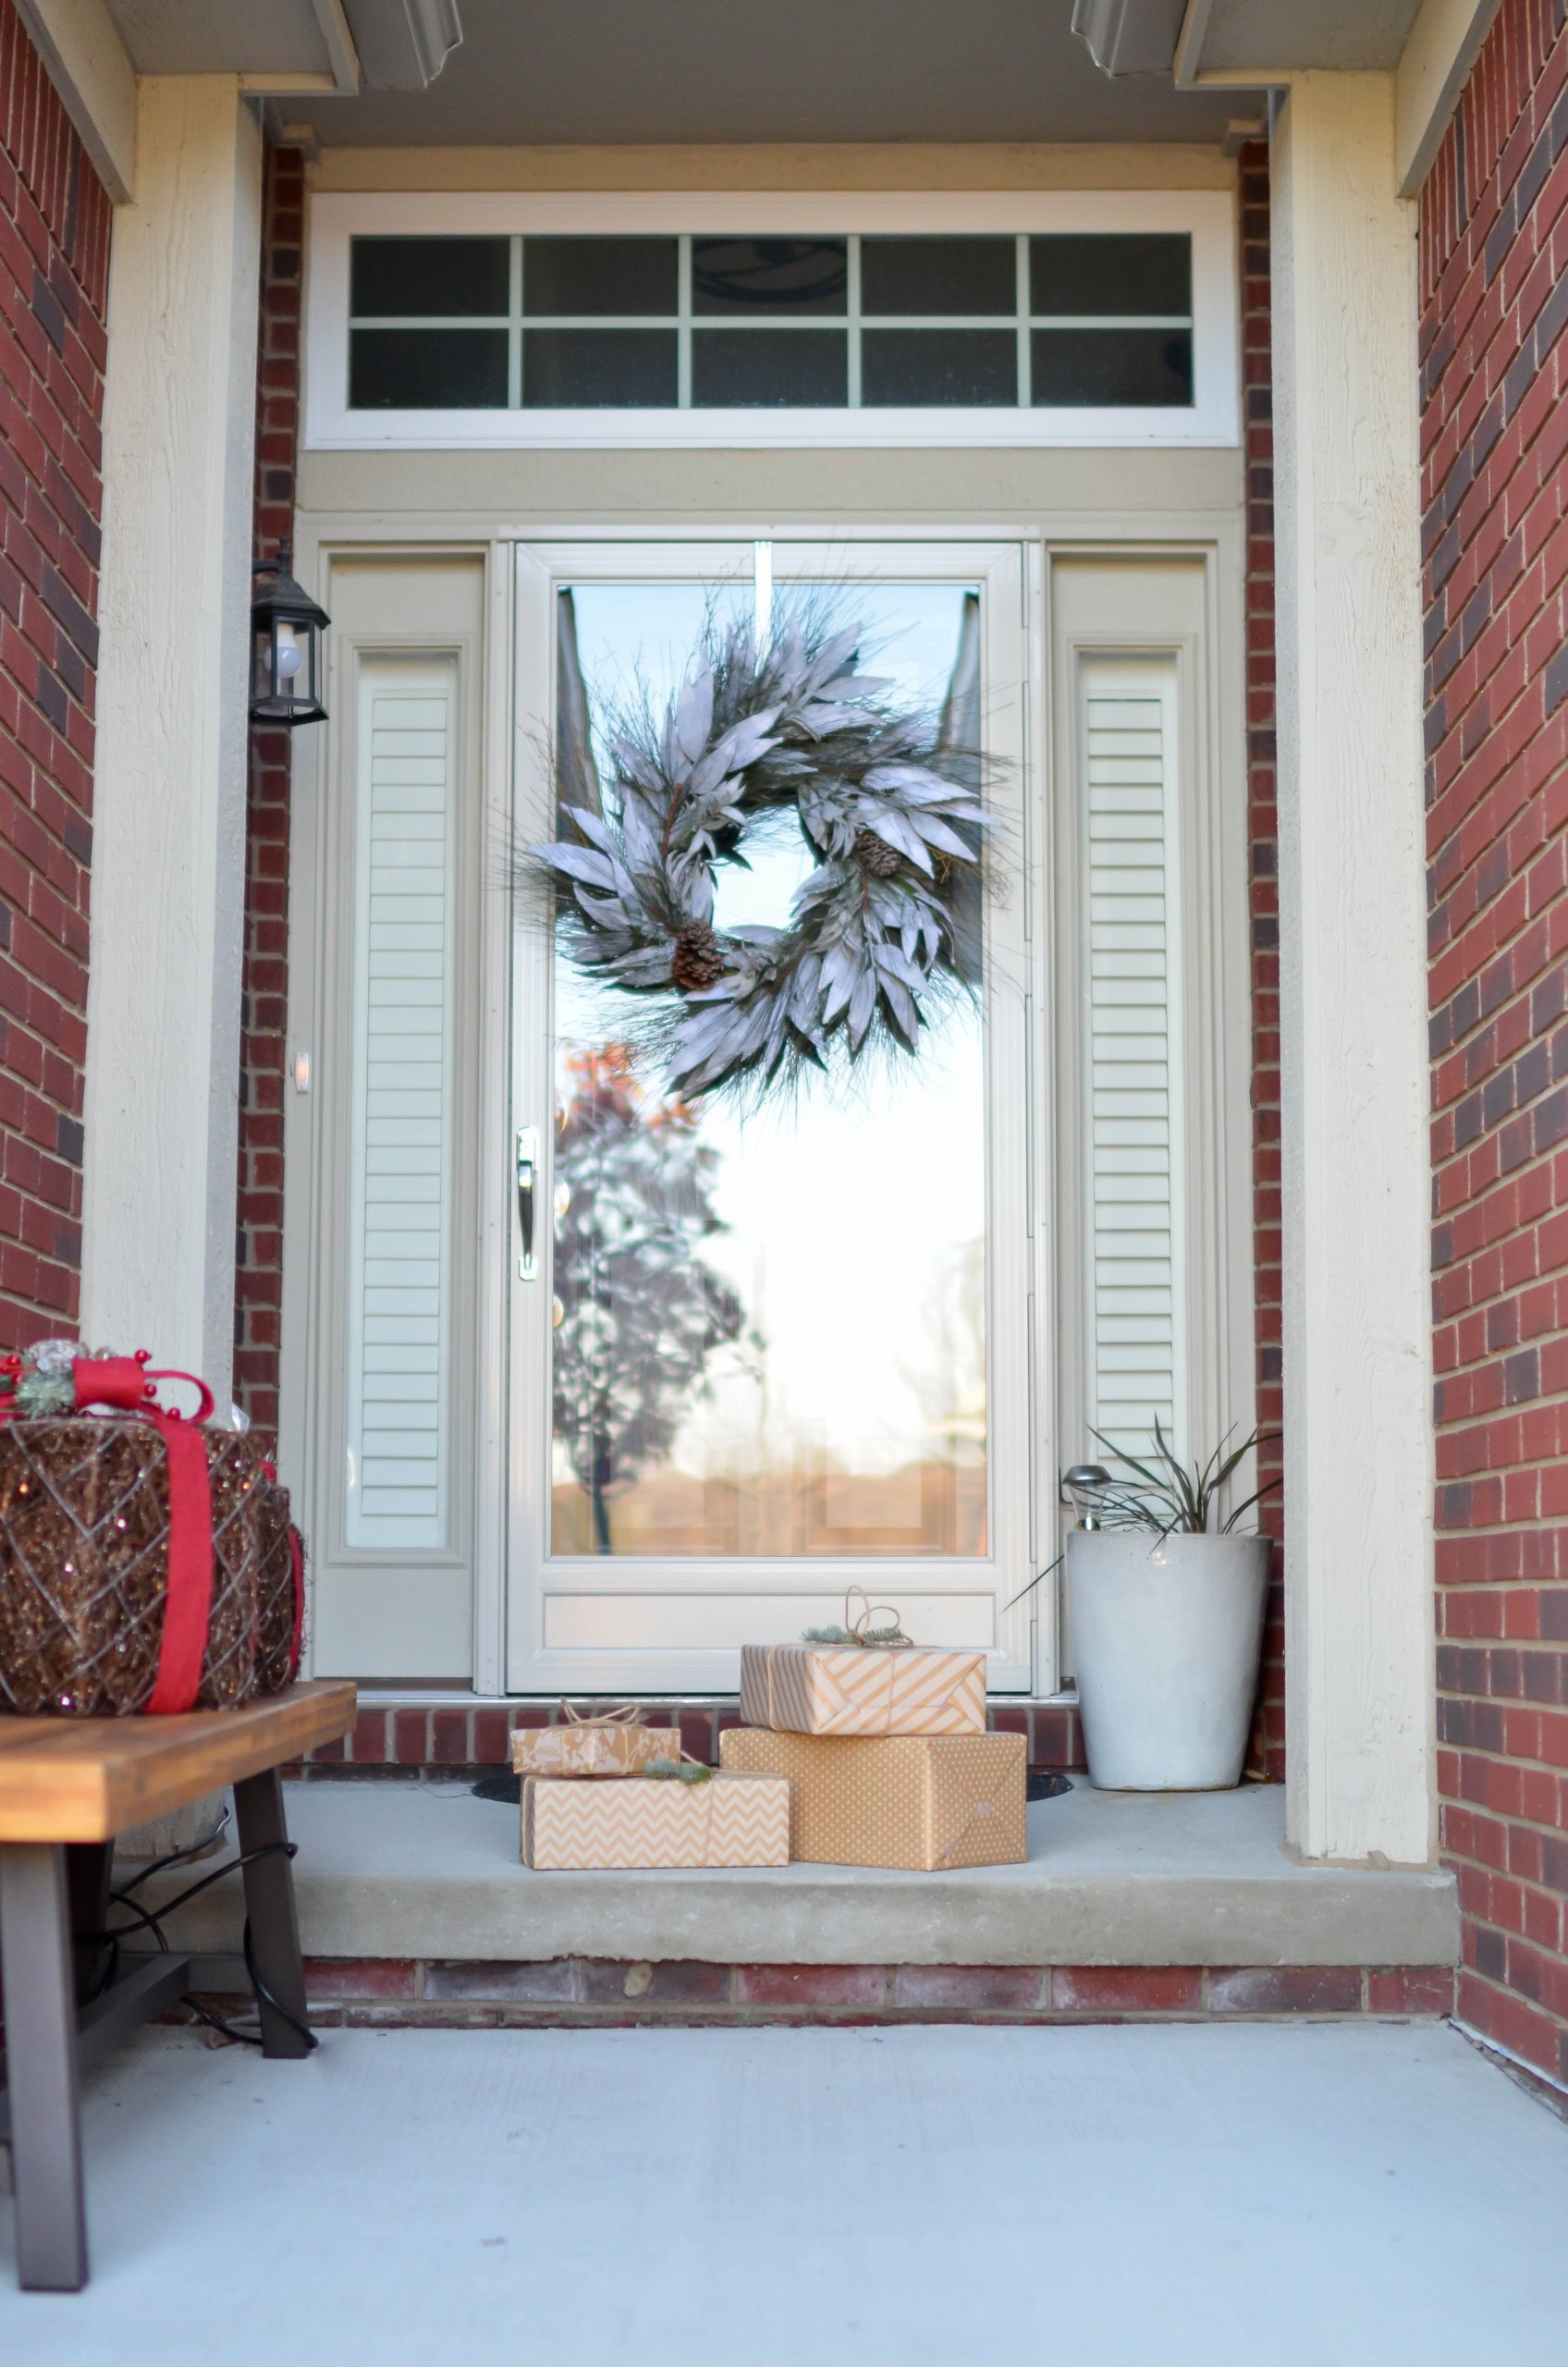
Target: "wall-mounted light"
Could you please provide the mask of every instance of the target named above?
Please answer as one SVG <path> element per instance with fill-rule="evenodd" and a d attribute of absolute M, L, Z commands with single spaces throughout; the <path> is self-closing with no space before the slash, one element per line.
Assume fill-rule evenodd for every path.
<path fill-rule="evenodd" d="M 292 546 L 284 541 L 275 559 L 255 562 L 251 612 L 252 651 L 250 715 L 254 723 L 286 729 L 327 718 L 321 698 L 321 635 L 331 620 L 288 572 Z"/>

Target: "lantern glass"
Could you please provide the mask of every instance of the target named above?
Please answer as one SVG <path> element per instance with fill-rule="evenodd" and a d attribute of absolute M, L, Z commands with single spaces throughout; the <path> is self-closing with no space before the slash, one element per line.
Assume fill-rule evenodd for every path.
<path fill-rule="evenodd" d="M 286 553 L 258 568 L 258 584 L 252 606 L 252 651 L 250 714 L 253 722 L 285 728 L 326 718 L 320 696 L 320 634 L 329 619 L 287 572 Z"/>

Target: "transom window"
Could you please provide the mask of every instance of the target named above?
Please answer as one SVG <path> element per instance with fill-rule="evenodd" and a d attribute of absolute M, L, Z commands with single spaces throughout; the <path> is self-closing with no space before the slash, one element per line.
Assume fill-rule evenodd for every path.
<path fill-rule="evenodd" d="M 1193 242 L 1189 231 L 761 236 L 757 235 L 358 235 L 349 240 L 349 408 L 351 412 L 531 411 L 1187 410 L 1194 404 Z"/>

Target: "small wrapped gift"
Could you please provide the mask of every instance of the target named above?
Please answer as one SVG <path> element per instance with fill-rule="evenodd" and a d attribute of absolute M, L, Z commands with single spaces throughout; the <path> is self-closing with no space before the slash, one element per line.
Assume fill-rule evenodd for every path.
<path fill-rule="evenodd" d="M 514 1731 L 510 1739 L 513 1770 L 524 1775 L 583 1778 L 630 1776 L 656 1760 L 680 1760 L 680 1738 L 677 1728 L 641 1725 L 633 1705 L 587 1718 L 564 1702 L 565 1723 L 551 1727 Z"/>
<path fill-rule="evenodd" d="M 702 1781 L 675 1780 L 684 1772 L 665 1760 L 668 1780 L 646 1773 L 605 1785 L 536 1775 L 524 1776 L 521 1789 L 521 1853 L 525 1865 L 542 1870 L 655 1869 L 783 1866 L 789 1862 L 790 1784 L 777 1774 L 701 1771 Z"/>
<path fill-rule="evenodd" d="M 1023 1735 L 986 1733 L 962 1735 L 839 1738 L 738 1727 L 721 1735 L 723 1770 L 788 1777 L 790 1797 L 790 1856 L 795 1860 L 894 1869 L 934 1870 L 1025 1860 L 1026 1748 Z"/>
<path fill-rule="evenodd" d="M 920 1648 L 912 1644 L 890 1612 L 880 1627 L 862 1588 L 852 1588 L 846 1599 L 844 1625 L 808 1632 L 801 1643 L 741 1648 L 741 1716 L 753 1725 L 822 1736 L 982 1734 L 986 1731 L 986 1655 L 984 1651 Z"/>

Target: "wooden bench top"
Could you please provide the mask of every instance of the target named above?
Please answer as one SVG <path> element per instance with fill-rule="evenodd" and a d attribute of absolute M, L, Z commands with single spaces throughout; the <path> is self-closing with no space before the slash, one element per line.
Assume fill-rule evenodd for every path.
<path fill-rule="evenodd" d="M 299 1682 L 279 1694 L 238 1709 L 170 1716 L 130 1716 L 116 1719 L 26 1718 L 0 1715 L 0 1842 L 58 1843 L 104 1841 L 232 1783 L 281 1764 L 349 1731 L 356 1713 L 356 1688 L 350 1681 Z"/>

